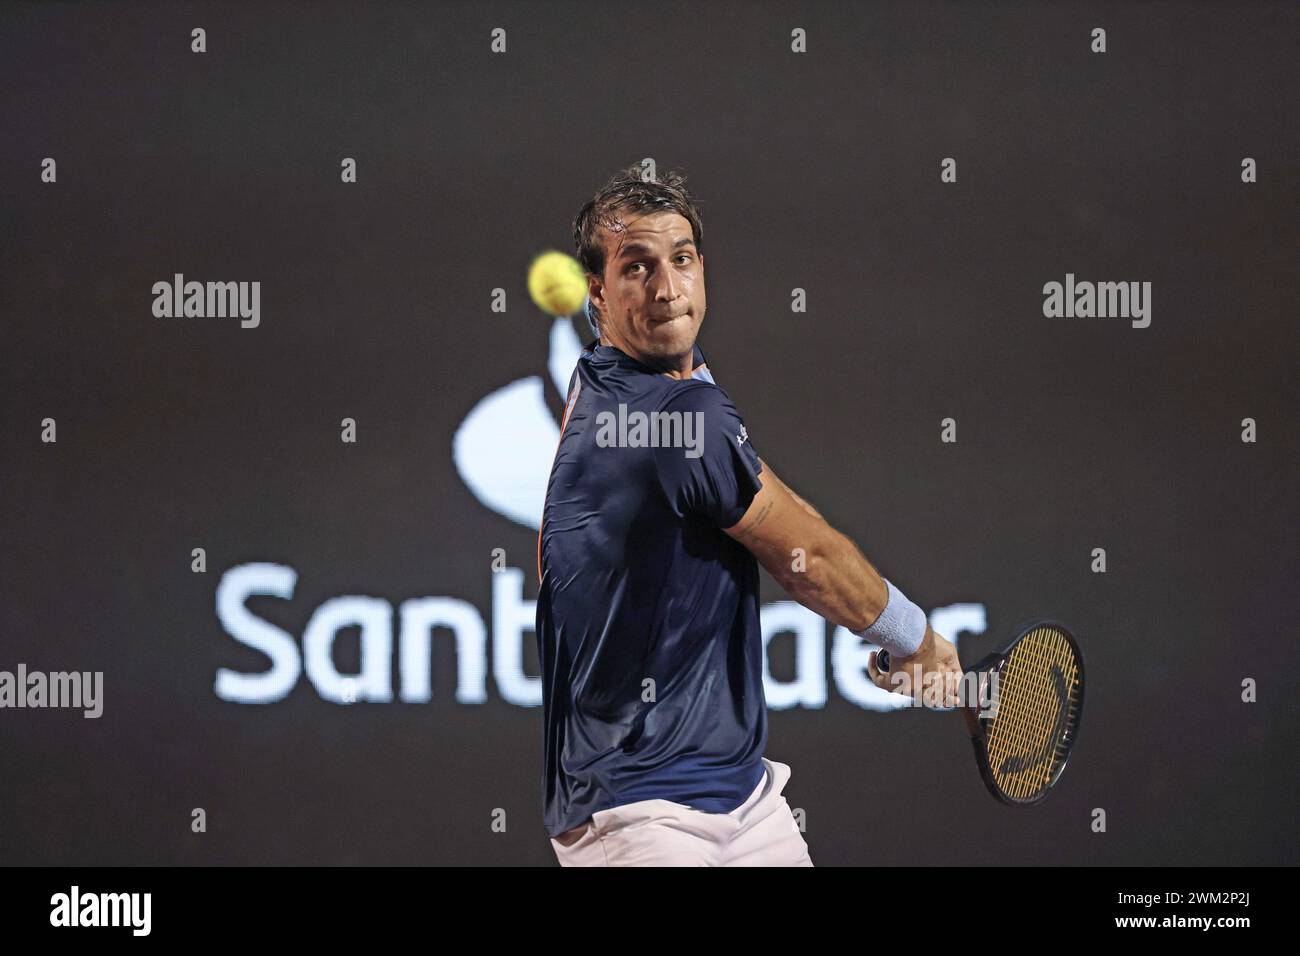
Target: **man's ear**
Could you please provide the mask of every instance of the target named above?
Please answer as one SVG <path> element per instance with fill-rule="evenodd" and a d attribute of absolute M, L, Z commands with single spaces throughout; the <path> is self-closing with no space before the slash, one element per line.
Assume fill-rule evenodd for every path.
<path fill-rule="evenodd" d="M 603 291 L 603 279 L 588 272 L 588 307 L 592 314 L 589 320 L 594 327 L 595 334 L 599 337 L 601 315 L 604 304 Z"/>

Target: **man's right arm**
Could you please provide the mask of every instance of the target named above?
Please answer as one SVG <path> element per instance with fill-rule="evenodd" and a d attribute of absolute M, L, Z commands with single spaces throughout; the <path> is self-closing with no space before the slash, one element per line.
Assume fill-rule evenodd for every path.
<path fill-rule="evenodd" d="M 851 539 L 834 529 L 815 509 L 787 487 L 764 460 L 761 486 L 740 521 L 723 531 L 747 547 L 790 596 L 833 623 L 859 633 L 877 621 L 889 600 L 888 585 Z M 954 646 L 927 626 L 923 644 L 911 656 L 894 659 L 899 666 L 921 665 L 922 674 L 939 671 L 950 681 L 961 678 L 961 667 Z M 873 654 L 868 670 L 876 685 L 892 690 L 888 677 L 877 670 Z"/>
<path fill-rule="evenodd" d="M 851 540 L 833 528 L 815 509 L 787 487 L 764 460 L 761 477 L 763 485 L 738 523 L 724 531 L 749 549 L 786 592 L 833 623 L 858 632 L 872 625 L 886 605 L 889 595 L 884 581 Z"/>

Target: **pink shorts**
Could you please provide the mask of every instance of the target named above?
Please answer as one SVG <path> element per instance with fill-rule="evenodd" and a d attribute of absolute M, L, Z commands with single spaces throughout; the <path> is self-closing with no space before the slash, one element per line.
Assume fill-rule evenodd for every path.
<path fill-rule="evenodd" d="M 595 812 L 587 821 L 551 840 L 561 866 L 813 866 L 806 843 L 782 792 L 792 772 L 787 764 L 762 758 L 766 771 L 755 789 L 742 805 L 727 813 L 709 813 L 663 799 L 638 801 Z"/>

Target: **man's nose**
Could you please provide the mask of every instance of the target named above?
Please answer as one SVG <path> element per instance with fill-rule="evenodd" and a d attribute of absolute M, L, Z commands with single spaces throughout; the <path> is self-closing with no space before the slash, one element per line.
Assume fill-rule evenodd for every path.
<path fill-rule="evenodd" d="M 680 279 L 674 273 L 674 269 L 659 269 L 654 279 L 654 300 L 668 302 L 673 301 L 681 295 Z"/>

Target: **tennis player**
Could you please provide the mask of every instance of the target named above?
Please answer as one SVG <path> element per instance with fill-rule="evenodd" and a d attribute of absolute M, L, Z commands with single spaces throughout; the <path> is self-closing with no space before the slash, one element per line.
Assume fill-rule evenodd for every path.
<path fill-rule="evenodd" d="M 544 823 L 561 866 L 738 865 L 812 866 L 808 849 L 783 793 L 791 773 L 789 765 L 766 757 L 767 726 L 759 613 L 759 563 L 795 600 L 892 654 L 891 674 L 881 674 L 871 654 L 867 669 L 876 685 L 908 694 L 937 686 L 944 706 L 955 704 L 961 669 L 954 646 L 929 628 L 926 616 L 760 459 L 740 414 L 710 373 L 696 340 L 707 309 L 701 217 L 679 174 L 644 183 L 634 166 L 614 178 L 583 206 L 574 222 L 575 252 L 589 279 L 588 310 L 597 339 L 584 349 L 571 378 L 539 534 L 537 628 L 544 692 Z"/>

